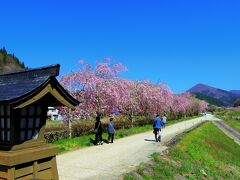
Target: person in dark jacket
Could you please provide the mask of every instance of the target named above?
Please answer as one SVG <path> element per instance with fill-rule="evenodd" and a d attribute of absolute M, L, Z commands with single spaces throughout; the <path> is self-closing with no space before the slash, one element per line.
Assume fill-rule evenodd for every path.
<path fill-rule="evenodd" d="M 102 139 L 102 135 L 103 129 L 100 118 L 100 117 L 99 113 L 96 118 L 95 127 L 94 126 L 95 137 L 95 141 L 96 145 L 100 145 L 100 144 L 102 145 L 103 144 Z"/>
<path fill-rule="evenodd" d="M 154 131 L 153 129 L 153 131 L 155 135 L 155 138 L 156 142 L 160 142 L 161 141 L 161 137 L 159 133 L 159 131 L 161 131 L 162 122 L 161 119 L 160 120 L 158 113 L 154 119 L 153 126 Z"/>
<path fill-rule="evenodd" d="M 115 130 L 114 128 L 114 124 L 113 119 L 111 116 L 110 121 L 108 125 L 108 142 L 109 142 L 113 143 Z"/>

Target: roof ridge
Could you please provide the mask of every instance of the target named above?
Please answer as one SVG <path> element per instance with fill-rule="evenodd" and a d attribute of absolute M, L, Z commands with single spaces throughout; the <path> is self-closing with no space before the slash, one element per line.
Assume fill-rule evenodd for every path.
<path fill-rule="evenodd" d="M 53 77 L 58 76 L 59 74 L 60 65 L 58 64 L 54 65 L 46 66 L 43 67 L 30 69 L 22 71 L 15 72 L 11 73 L 4 74 L 0 74 L 0 81 L 10 80 L 15 79 L 26 79 L 40 77 L 46 76 Z"/>

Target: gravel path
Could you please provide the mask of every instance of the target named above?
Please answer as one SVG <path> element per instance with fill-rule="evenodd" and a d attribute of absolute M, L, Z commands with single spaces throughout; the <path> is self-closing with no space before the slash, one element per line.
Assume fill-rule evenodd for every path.
<path fill-rule="evenodd" d="M 206 117 L 202 117 L 187 121 L 178 123 L 170 126 L 163 129 L 161 133 L 162 137 L 162 142 L 157 144 L 154 140 L 154 135 L 151 131 L 135 135 L 117 140 L 112 144 L 105 144 L 101 146 L 96 146 L 85 148 L 57 156 L 57 163 L 59 175 L 60 180 L 67 180 L 90 179 L 121 179 L 121 174 L 129 172 L 135 168 L 139 163 L 148 161 L 152 153 L 157 152 L 164 151 L 167 147 L 163 145 L 177 135 L 194 126 L 206 120 L 212 120 L 214 116 L 208 115 Z"/>

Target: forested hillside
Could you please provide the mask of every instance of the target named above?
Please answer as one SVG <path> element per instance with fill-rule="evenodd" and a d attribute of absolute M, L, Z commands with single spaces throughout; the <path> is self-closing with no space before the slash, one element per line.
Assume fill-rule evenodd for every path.
<path fill-rule="evenodd" d="M 13 72 L 14 72 L 26 69 L 26 68 L 23 62 L 19 62 L 21 61 L 16 57 L 15 56 L 14 54 L 9 54 L 5 48 L 3 47 L 4 48 L 0 49 L 0 74 L 4 73 Z"/>

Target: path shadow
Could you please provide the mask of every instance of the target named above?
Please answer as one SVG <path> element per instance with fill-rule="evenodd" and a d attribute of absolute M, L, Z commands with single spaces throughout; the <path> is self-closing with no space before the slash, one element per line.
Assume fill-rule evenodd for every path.
<path fill-rule="evenodd" d="M 144 139 L 145 141 L 156 142 L 155 138 L 154 140 L 152 139 L 151 139 Z"/>
<path fill-rule="evenodd" d="M 108 140 L 107 139 L 103 139 L 103 142 L 107 144 L 109 144 Z"/>

